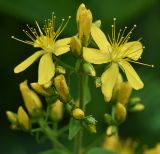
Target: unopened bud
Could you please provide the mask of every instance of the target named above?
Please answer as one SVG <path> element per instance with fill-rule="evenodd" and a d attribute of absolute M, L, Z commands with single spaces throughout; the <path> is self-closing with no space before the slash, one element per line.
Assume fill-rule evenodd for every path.
<path fill-rule="evenodd" d="M 83 65 L 83 70 L 86 74 L 94 77 L 95 75 L 96 77 L 96 72 L 92 64 L 85 62 Z"/>
<path fill-rule="evenodd" d="M 117 103 L 115 107 L 115 117 L 118 122 L 121 123 L 125 121 L 127 113 L 126 108 L 124 107 L 125 106 L 120 103 Z"/>
<path fill-rule="evenodd" d="M 11 129 L 14 130 L 19 130 L 20 129 L 18 125 L 14 124 L 11 124 Z"/>
<path fill-rule="evenodd" d="M 93 23 L 97 26 L 96 27 L 100 28 L 101 26 L 101 20 L 97 20 Z"/>
<path fill-rule="evenodd" d="M 70 46 L 72 53 L 76 55 L 76 56 L 80 56 L 81 54 L 81 49 L 82 51 L 81 47 L 82 48 L 81 42 L 78 37 L 75 36 L 71 38 Z"/>
<path fill-rule="evenodd" d="M 66 109 L 70 114 L 72 112 L 73 106 L 71 104 L 67 103 L 65 107 L 66 107 Z"/>
<path fill-rule="evenodd" d="M 84 4 L 81 4 L 78 9 L 77 13 L 77 17 L 76 17 L 79 30 L 79 37 L 82 41 L 82 42 L 84 41 L 85 43 L 83 44 L 87 44 L 88 40 L 90 36 L 92 21 L 92 14 L 90 10 L 87 10 Z"/>
<path fill-rule="evenodd" d="M 63 103 L 59 100 L 58 100 L 52 104 L 50 108 L 50 116 L 53 121 L 60 121 L 62 119 L 63 115 Z"/>
<path fill-rule="evenodd" d="M 109 126 L 106 130 L 106 135 L 109 136 L 115 135 L 117 132 L 117 127 L 113 125 Z"/>
<path fill-rule="evenodd" d="M 28 87 L 27 82 L 28 81 L 25 81 L 20 84 L 20 89 L 25 105 L 26 108 L 30 115 L 34 117 L 39 115 L 41 113 L 42 103 L 38 95 L 32 90 Z"/>
<path fill-rule="evenodd" d="M 72 113 L 73 117 L 78 120 L 80 120 L 84 118 L 84 114 L 83 110 L 79 109 L 81 108 L 77 108 L 73 110 Z"/>
<path fill-rule="evenodd" d="M 43 85 L 44 89 L 45 87 L 46 89 L 51 87 L 53 83 L 53 81 L 51 80 L 49 81 L 44 84 Z"/>
<path fill-rule="evenodd" d="M 57 65 L 56 68 L 56 73 L 61 74 L 65 74 L 66 72 L 65 68 L 59 65 Z"/>
<path fill-rule="evenodd" d="M 131 94 L 132 90 L 132 88 L 128 82 L 122 82 L 120 88 L 118 98 L 118 102 L 122 102 L 120 103 L 124 105 L 129 102 L 128 101 L 128 100 Z"/>
<path fill-rule="evenodd" d="M 58 76 L 54 78 L 54 84 L 56 89 L 58 93 L 61 98 L 62 99 L 66 102 L 69 98 L 69 90 L 64 76 L 62 75 L 58 75 Z"/>
<path fill-rule="evenodd" d="M 86 126 L 86 129 L 91 133 L 96 133 L 97 132 L 96 127 L 95 125 L 90 124 Z"/>
<path fill-rule="evenodd" d="M 145 106 L 144 108 L 144 105 L 139 103 L 140 104 L 136 104 L 133 108 L 132 106 L 131 111 L 139 111 L 144 110 Z"/>
<path fill-rule="evenodd" d="M 104 115 L 105 122 L 109 125 L 113 124 L 114 122 L 111 115 L 106 113 Z"/>
<path fill-rule="evenodd" d="M 141 100 L 141 98 L 139 97 L 134 97 L 130 99 L 130 103 L 134 105 L 135 104 L 139 103 Z"/>
<path fill-rule="evenodd" d="M 80 107 L 80 100 L 78 99 L 76 100 L 74 101 L 76 102 L 74 102 L 76 106 L 76 107 Z"/>
<path fill-rule="evenodd" d="M 8 119 L 11 123 L 12 124 L 17 124 L 18 123 L 18 119 L 17 114 L 10 111 L 6 111 L 6 114 Z"/>
<path fill-rule="evenodd" d="M 21 127 L 25 130 L 29 130 L 30 129 L 29 118 L 27 114 L 21 105 L 18 109 L 18 114 L 17 112 L 18 116 L 18 121 Z"/>
<path fill-rule="evenodd" d="M 43 86 L 38 84 L 39 83 L 32 83 L 30 84 L 33 89 L 39 94 L 43 96 L 49 96 L 52 95 L 48 92 L 46 90 Z"/>
<path fill-rule="evenodd" d="M 118 151 L 116 150 L 119 149 L 120 141 L 117 135 L 113 135 L 111 136 L 106 136 L 105 139 L 103 146 L 105 149 L 110 150 L 114 152 Z"/>
<path fill-rule="evenodd" d="M 95 81 L 96 88 L 102 87 L 100 86 L 102 85 L 101 78 L 99 77 L 97 77 Z"/>

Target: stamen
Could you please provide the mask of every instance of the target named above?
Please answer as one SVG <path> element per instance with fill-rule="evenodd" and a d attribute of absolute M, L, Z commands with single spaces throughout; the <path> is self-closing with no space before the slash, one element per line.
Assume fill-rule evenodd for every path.
<path fill-rule="evenodd" d="M 126 44 L 124 43 L 128 42 L 129 38 L 131 35 L 133 31 L 137 26 L 135 24 L 132 29 L 131 29 L 123 40 L 121 44 Z"/>
<path fill-rule="evenodd" d="M 116 34 L 115 36 L 116 30 L 116 26 L 115 21 L 116 23 L 116 18 L 113 18 L 114 23 L 113 26 L 113 42 L 115 46 L 116 40 Z"/>
<path fill-rule="evenodd" d="M 147 64 L 135 61 L 130 60 L 126 60 L 130 62 L 131 62 L 142 65 L 150 67 L 152 67 L 153 69 L 154 65 Z"/>
<path fill-rule="evenodd" d="M 65 29 L 69 21 L 71 19 L 71 16 L 68 16 L 68 19 L 65 24 L 64 24 L 64 19 L 62 19 L 62 22 L 60 26 L 56 32 L 55 40 L 61 33 Z M 64 25 L 63 25 L 64 24 Z"/>
<path fill-rule="evenodd" d="M 37 21 L 35 21 L 39 31 L 40 35 L 43 36 L 43 32 L 42 32 L 40 27 Z"/>
<path fill-rule="evenodd" d="M 33 42 L 29 41 L 24 41 L 13 36 L 11 36 L 11 38 L 23 43 L 31 45 L 33 45 Z"/>
<path fill-rule="evenodd" d="M 35 41 L 35 39 L 30 35 L 28 31 L 26 31 L 23 29 L 22 31 L 33 41 Z"/>
<path fill-rule="evenodd" d="M 119 47 L 121 43 L 123 41 L 124 37 L 123 37 L 125 32 L 127 28 L 126 25 L 125 27 L 119 40 L 117 44 L 118 44 Z"/>

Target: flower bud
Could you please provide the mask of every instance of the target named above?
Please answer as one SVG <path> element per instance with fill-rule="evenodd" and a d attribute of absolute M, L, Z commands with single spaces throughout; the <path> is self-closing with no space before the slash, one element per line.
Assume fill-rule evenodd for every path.
<path fill-rule="evenodd" d="M 87 130 L 91 133 L 96 133 L 97 132 L 96 127 L 95 125 L 90 124 L 85 126 Z"/>
<path fill-rule="evenodd" d="M 45 87 L 46 89 L 51 87 L 53 83 L 53 81 L 51 80 L 49 81 L 44 84 L 43 85 L 44 89 Z"/>
<path fill-rule="evenodd" d="M 93 23 L 97 26 L 96 27 L 100 28 L 101 26 L 101 20 L 97 20 Z"/>
<path fill-rule="evenodd" d="M 94 68 L 92 64 L 85 62 L 83 65 L 83 70 L 86 74 L 94 77 L 95 75 L 96 77 L 96 73 Z"/>
<path fill-rule="evenodd" d="M 58 76 L 54 78 L 54 84 L 56 89 L 58 93 L 61 98 L 62 99 L 66 102 L 69 98 L 69 90 L 64 76 L 62 75 L 58 75 Z"/>
<path fill-rule="evenodd" d="M 80 120 L 84 118 L 84 114 L 83 110 L 79 109 L 81 108 L 77 108 L 73 110 L 72 113 L 73 117 L 78 120 Z"/>
<path fill-rule="evenodd" d="M 40 112 L 41 114 L 42 103 L 38 95 L 32 90 L 28 87 L 27 82 L 28 81 L 25 81 L 20 84 L 20 89 L 25 105 L 26 108 L 30 115 L 34 117 L 39 116 Z"/>
<path fill-rule="evenodd" d="M 117 132 L 117 127 L 113 125 L 112 125 L 108 127 L 107 127 L 106 131 L 106 135 L 109 136 L 115 135 Z"/>
<path fill-rule="evenodd" d="M 71 38 L 70 46 L 72 53 L 76 55 L 76 56 L 80 56 L 81 54 L 81 49 L 82 51 L 81 47 L 82 48 L 81 42 L 78 37 L 75 36 Z"/>
<path fill-rule="evenodd" d="M 18 114 L 17 112 L 18 116 L 18 121 L 21 127 L 25 130 L 29 130 L 30 129 L 29 118 L 27 114 L 21 105 L 18 109 Z"/>
<path fill-rule="evenodd" d="M 111 115 L 106 113 L 104 115 L 105 122 L 109 125 L 113 124 L 114 122 Z"/>
<path fill-rule="evenodd" d="M 57 65 L 56 68 L 56 73 L 61 74 L 65 74 L 66 72 L 65 68 L 59 65 Z"/>
<path fill-rule="evenodd" d="M 141 100 L 141 98 L 139 97 L 134 97 L 130 99 L 130 104 L 133 105 L 134 105 L 140 102 Z"/>
<path fill-rule="evenodd" d="M 17 124 L 18 123 L 18 119 L 17 114 L 10 111 L 6 111 L 6 114 L 8 119 L 11 123 L 12 124 Z"/>
<path fill-rule="evenodd" d="M 45 90 L 43 86 L 38 84 L 39 83 L 32 83 L 30 84 L 33 89 L 39 94 L 43 96 L 50 96 L 51 94 L 50 93 L 46 91 L 46 88 Z"/>
<path fill-rule="evenodd" d="M 73 106 L 71 104 L 67 103 L 65 106 L 67 111 L 70 113 L 72 112 Z"/>
<path fill-rule="evenodd" d="M 115 117 L 118 122 L 121 123 L 125 121 L 127 113 L 126 109 L 121 103 L 117 103 L 115 109 Z"/>
<path fill-rule="evenodd" d="M 96 87 L 97 88 L 101 87 L 102 84 L 101 79 L 100 77 L 96 77 L 95 83 Z"/>
<path fill-rule="evenodd" d="M 144 109 L 145 108 L 144 105 L 139 103 L 140 104 L 137 104 L 130 109 L 130 111 L 140 111 Z"/>
<path fill-rule="evenodd" d="M 103 146 L 105 149 L 110 150 L 114 152 L 115 152 L 119 149 L 120 141 L 117 135 L 113 135 L 111 136 L 106 136 L 105 139 Z"/>
<path fill-rule="evenodd" d="M 53 121 L 57 121 L 57 122 L 61 120 L 63 116 L 63 103 L 59 100 L 58 100 L 52 104 L 50 108 L 50 116 Z"/>
<path fill-rule="evenodd" d="M 128 101 L 128 100 L 131 94 L 132 90 L 132 88 L 128 82 L 122 82 L 120 86 L 120 88 L 118 98 L 118 102 L 122 102 L 120 103 L 124 105 L 129 102 Z"/>
<path fill-rule="evenodd" d="M 84 43 L 85 41 L 84 45 L 85 44 L 88 42 L 90 36 L 92 21 L 92 14 L 90 10 L 87 10 L 84 4 L 81 4 L 78 9 L 77 13 L 77 17 L 76 18 L 78 26 L 79 32 L 79 38 L 82 40 L 84 37 Z"/>

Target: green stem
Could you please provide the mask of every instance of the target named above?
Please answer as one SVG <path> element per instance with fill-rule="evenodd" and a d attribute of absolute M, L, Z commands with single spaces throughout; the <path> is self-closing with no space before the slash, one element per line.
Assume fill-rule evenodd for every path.
<path fill-rule="evenodd" d="M 79 81 L 80 83 L 79 87 L 80 91 L 79 93 L 80 103 L 80 108 L 84 111 L 85 111 L 84 96 L 84 83 L 85 79 L 87 76 L 81 73 L 79 77 Z M 83 140 L 83 129 L 81 129 L 75 138 L 74 153 L 75 154 L 80 154 L 82 153 L 83 145 L 82 146 Z"/>
<path fill-rule="evenodd" d="M 71 153 L 66 147 L 57 140 L 56 135 L 56 134 L 53 129 L 52 129 L 47 125 L 45 120 L 44 119 L 40 119 L 39 122 L 40 128 L 41 126 L 42 131 L 46 136 L 52 143 L 54 147 L 57 147 L 63 149 L 68 153 Z"/>

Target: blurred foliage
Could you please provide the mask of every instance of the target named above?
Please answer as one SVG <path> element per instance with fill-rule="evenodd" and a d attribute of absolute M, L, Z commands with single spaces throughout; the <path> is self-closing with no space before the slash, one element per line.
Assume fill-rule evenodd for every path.
<path fill-rule="evenodd" d="M 0 0 L 0 15 L 1 19 L 0 30 L 1 38 L 0 36 L 1 54 L 0 69 L 1 73 L 0 100 L 0 117 L 1 121 L 0 130 L 0 144 L 1 154 L 28 154 L 26 153 L 34 154 L 50 147 L 49 143 L 45 143 L 42 147 L 38 145 L 32 136 L 31 137 L 26 134 L 10 130 L 5 114 L 6 109 L 16 111 L 17 108 L 22 102 L 18 87 L 20 82 L 27 78 L 31 82 L 37 80 L 37 67 L 35 63 L 30 69 L 16 76 L 13 72 L 14 66 L 34 52 L 34 49 L 30 46 L 23 44 L 11 39 L 11 34 L 23 39 L 27 39 L 21 30 L 25 28 L 26 22 L 30 25 L 35 25 L 34 23 L 35 19 L 41 23 L 45 19 L 50 17 L 52 12 L 54 11 L 57 17 L 58 21 L 71 15 L 72 19 L 62 35 L 71 36 L 76 33 L 76 26 L 75 17 L 76 11 L 80 3 L 84 2 L 89 9 L 93 12 L 94 19 L 102 19 L 102 28 L 106 33 L 110 30 L 110 26 L 112 23 L 112 18 L 117 17 L 117 23 L 119 28 L 126 25 L 129 27 L 136 23 L 138 27 L 133 34 L 133 39 L 137 39 L 143 37 L 142 42 L 146 47 L 141 60 L 146 63 L 154 64 L 156 68 L 149 68 L 142 66 L 138 66 L 140 76 L 144 79 L 145 86 L 143 90 L 134 93 L 134 95 L 141 97 L 143 105 L 145 103 L 145 110 L 140 113 L 136 113 L 130 114 L 128 119 L 121 127 L 120 134 L 124 137 L 130 136 L 138 140 L 142 144 L 147 144 L 151 146 L 160 141 L 160 122 L 159 124 L 160 115 L 160 63 L 159 59 L 160 55 L 159 49 L 160 35 L 159 27 L 160 27 L 160 0 L 102 0 L 84 0 L 86 1 L 78 0 L 34 0 Z M 87 105 L 90 114 L 93 113 L 99 121 L 98 124 L 98 129 L 101 128 L 105 129 L 103 122 L 103 115 L 107 110 L 100 92 L 93 85 L 93 81 L 90 81 L 91 89 L 96 89 L 91 93 L 94 97 L 93 102 Z M 86 143 L 90 143 L 88 141 L 96 136 L 86 134 Z M 99 130 L 98 137 L 103 130 Z"/>

